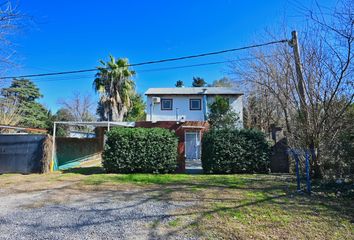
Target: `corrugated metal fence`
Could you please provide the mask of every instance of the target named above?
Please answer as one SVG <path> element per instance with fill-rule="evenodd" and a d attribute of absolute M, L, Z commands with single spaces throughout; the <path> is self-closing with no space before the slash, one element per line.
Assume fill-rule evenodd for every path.
<path fill-rule="evenodd" d="M 43 168 L 44 148 L 44 143 L 48 135 L 35 135 L 29 134 L 27 135 L 0 135 L 0 173 L 36 173 L 43 172 Z"/>

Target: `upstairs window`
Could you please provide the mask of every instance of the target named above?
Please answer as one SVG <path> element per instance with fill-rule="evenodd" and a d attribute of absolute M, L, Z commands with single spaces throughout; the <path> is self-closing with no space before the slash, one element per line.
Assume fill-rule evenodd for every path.
<path fill-rule="evenodd" d="M 172 99 L 162 98 L 161 101 L 161 110 L 172 110 L 173 106 L 173 101 Z"/>
<path fill-rule="evenodd" d="M 201 110 L 201 99 L 190 99 L 190 110 Z"/>

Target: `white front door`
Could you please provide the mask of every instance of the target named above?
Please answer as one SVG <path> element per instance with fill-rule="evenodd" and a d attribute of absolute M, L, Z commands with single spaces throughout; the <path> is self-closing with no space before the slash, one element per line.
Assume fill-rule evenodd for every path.
<path fill-rule="evenodd" d="M 187 160 L 196 160 L 200 159 L 201 151 L 200 132 L 198 131 L 193 132 L 189 131 L 187 132 L 185 132 L 185 155 Z"/>

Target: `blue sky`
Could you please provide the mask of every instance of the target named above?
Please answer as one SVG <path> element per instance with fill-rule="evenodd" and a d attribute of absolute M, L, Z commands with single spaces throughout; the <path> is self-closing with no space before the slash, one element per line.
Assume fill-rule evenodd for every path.
<path fill-rule="evenodd" d="M 49 1 L 35 0 L 27 1 L 21 0 L 19 5 L 22 12 L 32 16 L 34 20 L 32 27 L 23 32 L 16 38 L 17 62 L 20 66 L 8 73 L 18 75 L 92 68 L 99 65 L 98 60 L 102 59 L 106 60 L 109 54 L 119 57 L 126 57 L 133 63 L 160 59 L 238 47 L 257 42 L 258 37 L 262 41 L 263 30 L 267 27 L 275 28 L 284 17 L 290 28 L 298 28 L 301 24 L 298 5 L 308 5 L 309 1 L 291 0 L 258 1 L 224 0 L 192 0 L 166 1 L 162 0 L 140 1 L 128 1 L 100 0 L 85 1 L 53 0 Z M 150 87 L 173 87 L 176 80 L 183 80 L 188 87 L 193 76 L 200 76 L 210 83 L 214 80 L 227 75 L 228 69 L 226 65 L 218 65 L 161 71 L 144 72 L 142 70 L 227 60 L 235 56 L 229 54 L 192 60 L 146 66 L 136 67 L 137 75 L 135 79 L 138 92 L 143 93 Z M 92 88 L 92 82 L 94 77 L 92 73 L 80 73 L 82 74 L 37 78 L 33 79 L 40 88 L 44 96 L 40 101 L 53 111 L 58 109 L 58 99 L 70 97 L 74 91 L 90 94 L 96 98 Z M 319 1 L 325 5 L 330 5 L 336 1 Z"/>

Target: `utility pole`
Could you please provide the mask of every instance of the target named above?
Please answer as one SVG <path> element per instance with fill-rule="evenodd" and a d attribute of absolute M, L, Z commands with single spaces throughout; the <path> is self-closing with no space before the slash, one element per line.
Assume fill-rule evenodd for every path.
<path fill-rule="evenodd" d="M 301 118 L 303 118 L 303 122 L 305 123 L 307 128 L 307 122 L 308 120 L 306 108 L 306 100 L 304 86 L 304 80 L 303 76 L 302 69 L 300 54 L 298 39 L 296 31 L 292 31 L 292 38 L 289 42 L 289 44 L 293 49 L 294 56 L 295 62 L 296 74 L 297 76 L 298 86 L 297 86 L 299 94 L 300 102 L 300 106 Z"/>

